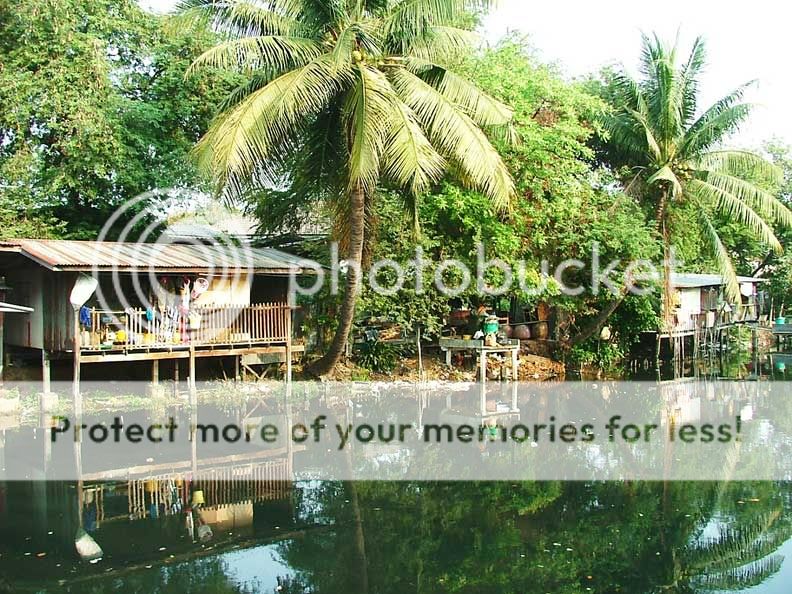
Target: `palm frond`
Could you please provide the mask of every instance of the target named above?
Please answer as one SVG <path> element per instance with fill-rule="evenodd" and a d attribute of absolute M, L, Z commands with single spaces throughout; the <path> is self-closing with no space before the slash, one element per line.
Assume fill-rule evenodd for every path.
<path fill-rule="evenodd" d="M 700 76 L 706 60 L 706 55 L 705 44 L 702 38 L 698 36 L 695 40 L 688 60 L 680 72 L 680 87 L 682 91 L 682 97 L 680 117 L 683 126 L 689 127 L 692 123 L 695 117 L 699 90 Z"/>
<path fill-rule="evenodd" d="M 639 109 L 633 110 L 628 110 L 628 114 L 631 115 L 635 123 L 635 127 L 642 132 L 646 140 L 646 146 L 649 150 L 654 161 L 658 163 L 665 161 L 665 155 L 655 135 L 648 117 L 646 106 L 639 104 Z"/>
<path fill-rule="evenodd" d="M 705 208 L 699 208 L 699 218 L 702 228 L 704 236 L 708 242 L 716 264 L 726 283 L 725 289 L 727 298 L 734 303 L 740 303 L 740 289 L 736 273 L 730 256 L 726 248 L 723 244 L 714 226 L 707 213 Z"/>
<path fill-rule="evenodd" d="M 448 99 L 423 80 L 402 68 L 393 70 L 391 74 L 393 85 L 403 102 L 409 106 L 417 115 L 432 142 L 459 168 L 467 185 L 480 190 L 492 199 L 497 208 L 504 209 L 509 208 L 515 192 L 513 181 L 503 161 L 486 136 L 469 116 L 463 113 Z"/>
<path fill-rule="evenodd" d="M 495 4 L 495 0 L 395 0 L 384 25 L 386 44 L 388 51 L 398 54 L 408 54 L 412 45 L 415 40 L 426 37 L 428 31 L 437 26 L 453 26 L 463 19 L 473 11 L 480 10 L 486 10 Z"/>
<path fill-rule="evenodd" d="M 666 164 L 647 179 L 647 184 L 652 184 L 659 181 L 669 182 L 672 190 L 671 194 L 672 198 L 676 198 L 682 195 L 683 191 L 681 183 L 672 169 Z"/>
<path fill-rule="evenodd" d="M 778 253 L 782 253 L 783 249 L 772 229 L 749 205 L 737 196 L 707 181 L 695 179 L 689 182 L 688 186 L 689 190 L 695 193 L 697 197 L 707 203 L 714 204 L 717 209 L 725 215 L 742 223 L 762 241 Z"/>
<path fill-rule="evenodd" d="M 745 523 L 741 522 L 736 526 L 723 528 L 717 536 L 704 539 L 691 546 L 686 552 L 686 563 L 688 567 L 709 572 L 721 572 L 752 563 L 770 555 L 780 547 L 791 536 L 788 522 L 779 522 L 782 512 L 777 509 Z"/>
<path fill-rule="evenodd" d="M 386 141 L 386 148 L 383 157 L 383 174 L 399 185 L 408 189 L 413 196 L 418 196 L 427 190 L 430 185 L 439 180 L 446 166 L 445 160 L 435 150 L 421 129 L 419 121 L 412 110 L 401 101 L 397 101 L 393 119 L 392 129 Z"/>
<path fill-rule="evenodd" d="M 222 34 L 234 37 L 253 37 L 274 35 L 281 36 L 303 36 L 309 32 L 299 18 L 302 7 L 300 0 L 271 0 L 264 4 L 241 0 L 182 0 L 176 7 L 175 12 L 182 24 L 191 23 L 201 23 Z"/>
<path fill-rule="evenodd" d="M 752 183 L 731 175 L 707 171 L 706 176 L 706 181 L 713 186 L 734 196 L 749 205 L 762 216 L 776 221 L 787 228 L 792 228 L 792 211 L 781 201 L 775 196 Z"/>
<path fill-rule="evenodd" d="M 471 49 L 481 43 L 481 37 L 476 32 L 449 26 L 432 26 L 426 30 L 422 36 L 414 39 L 404 53 L 408 56 L 447 64 L 454 61 L 458 61 L 469 53 Z"/>
<path fill-rule="evenodd" d="M 349 77 L 349 72 L 335 68 L 330 55 L 324 55 L 305 66 L 286 73 L 250 95 L 231 110 L 218 117 L 196 149 L 200 166 L 220 180 L 221 187 L 227 181 L 253 175 L 254 171 L 266 177 L 274 175 L 279 165 L 283 163 L 289 148 L 282 143 L 296 136 L 303 119 L 322 110 L 334 95 L 341 91 Z"/>
<path fill-rule="evenodd" d="M 506 126 L 512 121 L 513 112 L 510 108 L 481 91 L 472 83 L 450 71 L 439 67 L 430 71 L 422 78 L 439 91 L 442 95 L 460 108 L 479 125 L 487 127 L 496 126 Z"/>
<path fill-rule="evenodd" d="M 718 151 L 708 151 L 693 161 L 696 168 L 736 177 L 755 179 L 779 186 L 784 182 L 783 171 L 778 167 L 758 154 L 743 150 L 722 150 Z"/>
<path fill-rule="evenodd" d="M 729 134 L 735 131 L 748 117 L 752 110 L 752 105 L 740 103 L 746 91 L 754 82 L 749 82 L 739 87 L 731 93 L 717 102 L 704 112 L 688 129 L 679 151 L 680 155 L 689 159 L 697 157 L 724 139 Z"/>
<path fill-rule="evenodd" d="M 351 141 L 350 146 L 349 179 L 350 190 L 361 185 L 367 195 L 371 195 L 375 190 L 379 180 L 381 161 L 389 128 L 388 123 L 396 106 L 394 102 L 395 95 L 388 81 L 381 72 L 365 64 L 357 64 L 357 81 L 350 95 L 347 111 Z"/>
<path fill-rule="evenodd" d="M 663 147 L 663 154 L 667 155 L 672 144 L 682 132 L 681 121 L 684 93 L 677 76 L 675 60 L 676 52 L 675 48 L 667 49 L 657 35 L 650 37 L 643 35 L 642 71 L 644 78 L 642 93 L 646 100 L 647 110 L 640 110 L 646 121 L 647 129 L 651 131 L 657 144 Z"/>
<path fill-rule="evenodd" d="M 206 51 L 194 61 L 187 71 L 186 76 L 190 76 L 199 70 L 210 68 L 242 72 L 264 71 L 270 73 L 279 74 L 287 70 L 305 65 L 320 56 L 323 52 L 321 45 L 313 40 L 305 38 L 274 36 L 258 36 L 230 40 L 214 46 Z"/>

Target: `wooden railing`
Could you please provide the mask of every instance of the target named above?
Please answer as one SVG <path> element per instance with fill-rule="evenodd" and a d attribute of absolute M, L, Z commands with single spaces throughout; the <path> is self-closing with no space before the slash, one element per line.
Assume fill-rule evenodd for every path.
<path fill-rule="evenodd" d="M 755 322 L 759 320 L 758 307 L 755 303 L 735 305 L 732 312 L 716 311 L 705 312 L 698 314 L 690 314 L 686 316 L 682 316 L 675 321 L 673 332 L 689 332 L 711 328 L 717 328 L 722 326 L 736 323 Z"/>
<path fill-rule="evenodd" d="M 187 312 L 179 308 L 149 310 L 138 308 L 122 311 L 90 310 L 90 328 L 83 328 L 81 339 L 81 351 L 157 349 L 189 345 L 195 346 L 285 343 L 289 340 L 291 308 L 285 303 L 267 303 L 249 306 L 211 306 L 191 309 Z"/>

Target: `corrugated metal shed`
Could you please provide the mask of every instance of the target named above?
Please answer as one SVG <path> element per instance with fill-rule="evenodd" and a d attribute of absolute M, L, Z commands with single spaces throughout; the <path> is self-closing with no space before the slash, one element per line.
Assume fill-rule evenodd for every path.
<path fill-rule="evenodd" d="M 218 273 L 224 271 L 248 271 L 265 274 L 275 274 L 304 273 L 306 266 L 303 260 L 279 250 L 246 246 L 210 245 L 194 245 L 57 240 L 22 240 L 0 241 L 0 252 L 12 252 L 21 254 L 53 271 L 116 271 L 121 272 L 150 271 L 157 272 Z"/>
<path fill-rule="evenodd" d="M 672 273 L 671 278 L 671 282 L 672 286 L 678 289 L 689 288 L 714 287 L 722 286 L 726 284 L 723 277 L 717 274 Z M 745 283 L 749 283 L 753 284 L 765 282 L 768 279 L 738 276 L 737 279 L 740 284 Z"/>

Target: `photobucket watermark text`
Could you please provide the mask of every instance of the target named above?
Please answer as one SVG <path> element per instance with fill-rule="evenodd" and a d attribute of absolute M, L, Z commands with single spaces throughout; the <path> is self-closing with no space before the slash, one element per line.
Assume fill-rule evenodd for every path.
<path fill-rule="evenodd" d="M 366 283 L 372 291 L 382 296 L 395 296 L 407 288 L 419 295 L 426 293 L 431 284 L 439 294 L 453 298 L 471 292 L 484 296 L 497 297 L 518 291 L 527 297 L 544 295 L 550 291 L 573 297 L 584 295 L 598 296 L 608 294 L 615 296 L 626 294 L 642 296 L 654 292 L 663 278 L 666 264 L 673 273 L 679 264 L 672 250 L 669 260 L 658 264 L 644 259 L 625 261 L 617 258 L 603 263 L 600 245 L 594 242 L 587 262 L 578 257 L 564 260 L 554 266 L 545 258 L 537 266 L 524 261 L 508 262 L 500 258 L 487 258 L 485 243 L 477 243 L 474 265 L 459 259 L 432 260 L 426 256 L 422 247 L 415 247 L 414 257 L 403 263 L 389 258 L 377 260 L 365 271 L 357 261 L 340 259 L 338 244 L 332 243 L 330 250 L 330 263 L 328 267 L 312 260 L 302 261 L 303 270 L 309 275 L 302 275 L 295 272 L 290 275 L 290 293 L 294 296 L 314 296 L 329 285 L 330 294 L 337 295 L 344 290 L 347 275 L 354 275 L 359 281 L 356 288 L 359 292 Z"/>

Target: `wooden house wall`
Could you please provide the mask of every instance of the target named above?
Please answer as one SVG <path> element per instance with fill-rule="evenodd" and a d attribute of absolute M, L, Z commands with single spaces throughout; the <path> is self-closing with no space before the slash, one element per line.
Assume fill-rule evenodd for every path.
<path fill-rule="evenodd" d="M 7 283 L 11 288 L 9 295 L 9 301 L 19 305 L 31 307 L 35 310 L 29 314 L 8 315 L 4 317 L 4 342 L 9 345 L 42 349 L 43 345 L 43 322 L 44 314 L 43 291 L 42 283 L 44 270 L 34 263 L 27 261 L 22 264 L 7 267 L 3 272 Z"/>
<path fill-rule="evenodd" d="M 73 272 L 54 272 L 45 270 L 42 275 L 43 283 L 43 302 L 44 306 L 43 325 L 43 340 L 44 348 L 51 352 L 71 351 L 73 347 L 74 333 L 74 312 L 70 302 L 70 295 L 78 274 Z"/>

